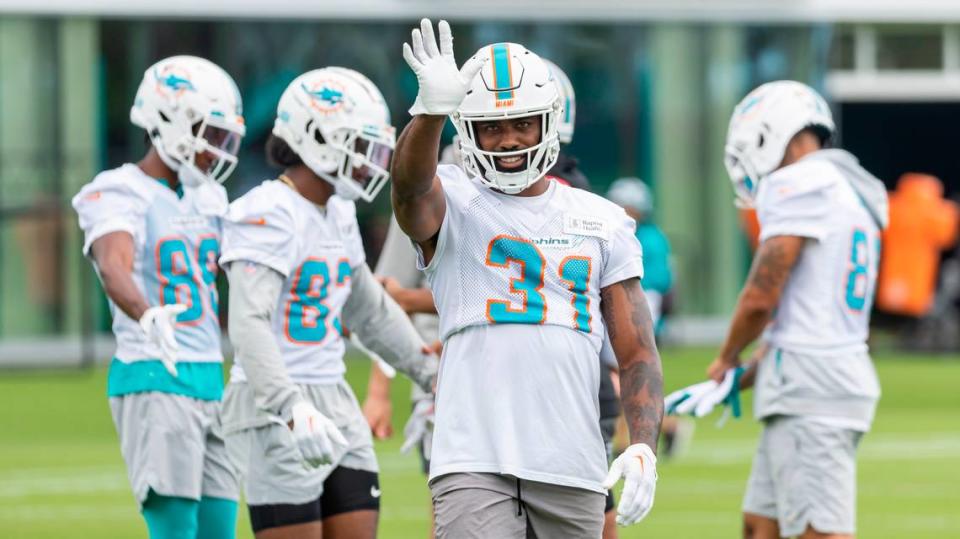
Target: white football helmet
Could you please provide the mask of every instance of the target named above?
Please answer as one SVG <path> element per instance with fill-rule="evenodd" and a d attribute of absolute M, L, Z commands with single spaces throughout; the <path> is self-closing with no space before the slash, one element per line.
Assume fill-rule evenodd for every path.
<path fill-rule="evenodd" d="M 562 144 L 570 144 L 574 135 L 576 108 L 575 93 L 572 85 L 565 72 L 550 60 L 543 59 L 552 73 L 558 87 L 562 103 L 563 111 L 558 126 L 558 131 L 559 139 Z"/>
<path fill-rule="evenodd" d="M 307 72 L 296 78 L 286 89 L 280 99 L 273 134 L 283 140 L 314 173 L 335 186 L 337 195 L 352 200 L 360 198 L 368 202 L 373 200 L 389 179 L 389 164 L 395 144 L 395 129 L 390 123 L 389 110 L 381 93 L 371 81 L 356 71 L 339 67 L 327 67 Z"/>
<path fill-rule="evenodd" d="M 825 101 L 815 90 L 799 82 L 784 80 L 763 84 L 748 94 L 735 108 L 729 124 L 725 152 L 725 165 L 735 190 L 738 206 L 752 206 L 759 181 L 778 168 L 783 159 L 787 146 L 794 135 L 806 128 L 817 128 L 832 136 L 835 127 L 830 110 Z"/>
<path fill-rule="evenodd" d="M 653 198 L 649 188 L 641 179 L 634 177 L 622 177 L 613 182 L 607 192 L 606 198 L 615 203 L 621 206 L 631 208 L 647 216 L 651 214 L 653 210 Z"/>
<path fill-rule="evenodd" d="M 178 173 L 179 180 L 186 186 L 196 186 L 205 181 L 223 182 L 235 169 L 240 142 L 245 133 L 241 96 L 233 79 L 220 67 L 205 59 L 192 56 L 175 56 L 161 60 L 147 69 L 137 92 L 130 114 L 131 123 L 144 129 L 164 163 Z M 196 163 L 197 154 L 209 154 L 213 156 L 212 163 L 202 169 Z"/>
<path fill-rule="evenodd" d="M 481 48 L 474 56 L 484 65 L 472 82 L 458 110 L 451 118 L 457 129 L 464 168 L 469 173 L 477 177 L 487 186 L 509 194 L 519 193 L 543 177 L 556 162 L 559 151 L 558 123 L 562 108 L 561 98 L 549 68 L 541 58 L 521 45 L 510 43 L 498 43 Z M 539 144 L 517 151 L 486 151 L 480 148 L 476 138 L 475 123 L 519 118 L 541 115 L 541 136 Z M 509 172 L 498 169 L 495 159 L 522 156 L 526 158 L 525 169 Z"/>

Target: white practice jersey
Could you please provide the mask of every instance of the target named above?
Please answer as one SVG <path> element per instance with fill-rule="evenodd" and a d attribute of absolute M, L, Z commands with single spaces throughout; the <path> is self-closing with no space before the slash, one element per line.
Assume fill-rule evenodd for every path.
<path fill-rule="evenodd" d="M 272 320 L 273 330 L 289 375 L 296 384 L 331 384 L 339 381 L 345 371 L 343 357 L 345 349 L 340 319 L 341 311 L 350 294 L 352 269 L 366 262 L 353 202 L 334 196 L 330 198 L 325 208 L 319 208 L 282 182 L 270 179 L 232 203 L 225 224 L 222 264 L 238 261 L 252 262 L 270 267 L 286 278 Z M 231 369 L 231 380 L 245 381 L 239 359 Z"/>
<path fill-rule="evenodd" d="M 88 257 L 94 241 L 112 232 L 128 232 L 134 239 L 133 281 L 151 306 L 183 302 L 189 308 L 177 317 L 176 339 L 179 345 L 179 361 L 222 362 L 216 281 L 221 233 L 221 217 L 227 209 L 226 191 L 219 184 L 207 183 L 195 188 L 185 188 L 181 197 L 163 183 L 147 175 L 137 165 L 127 164 L 118 168 L 100 173 L 92 182 L 84 186 L 72 201 L 85 235 L 83 250 Z M 116 359 L 126 363 L 160 358 L 161 351 L 148 342 L 137 320 L 132 320 L 111 301 L 110 306 L 117 343 Z"/>
<path fill-rule="evenodd" d="M 596 195 L 551 181 L 545 194 L 534 197 L 510 196 L 488 189 L 453 165 L 438 166 L 446 200 L 446 211 L 434 256 L 425 269 L 440 316 L 440 330 L 444 345 L 439 377 L 431 477 L 457 472 L 486 472 L 511 474 L 521 478 L 600 491 L 607 461 L 598 423 L 599 352 L 605 329 L 599 307 L 601 288 L 642 275 L 641 246 L 634 236 L 635 224 L 620 207 Z"/>
<path fill-rule="evenodd" d="M 810 157 L 774 172 L 761 182 L 756 201 L 762 241 L 775 236 L 797 236 L 809 238 L 783 292 L 766 340 L 776 348 L 814 353 L 821 351 L 835 353 L 865 351 L 870 313 L 878 272 L 881 229 L 851 184 L 838 167 L 828 160 Z"/>

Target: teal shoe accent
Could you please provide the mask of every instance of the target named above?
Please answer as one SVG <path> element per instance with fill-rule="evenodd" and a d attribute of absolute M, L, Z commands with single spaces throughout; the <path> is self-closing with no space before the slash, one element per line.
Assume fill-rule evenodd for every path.
<path fill-rule="evenodd" d="M 201 400 L 217 401 L 222 398 L 224 387 L 222 365 L 218 362 L 177 362 L 178 377 L 172 377 L 159 359 L 144 360 L 126 363 L 114 358 L 109 369 L 107 387 L 108 396 L 112 397 L 135 393 L 148 392 L 152 391 L 182 395 Z"/>

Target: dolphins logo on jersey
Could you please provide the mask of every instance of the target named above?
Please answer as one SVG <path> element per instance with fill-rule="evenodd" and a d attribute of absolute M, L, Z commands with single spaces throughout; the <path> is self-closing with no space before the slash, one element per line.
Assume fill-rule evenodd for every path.
<path fill-rule="evenodd" d="M 310 103 L 311 107 L 320 112 L 326 114 L 334 112 L 342 108 L 345 105 L 343 87 L 335 81 L 327 80 L 315 81 L 310 87 L 305 83 L 301 84 L 301 88 L 310 98 Z"/>
<path fill-rule="evenodd" d="M 157 68 L 153 71 L 156 81 L 156 87 L 157 93 L 164 96 L 168 96 L 172 93 L 178 96 L 187 91 L 195 91 L 196 89 L 190 80 L 189 75 L 185 70 L 181 69 L 174 65 L 166 65 L 162 69 Z"/>

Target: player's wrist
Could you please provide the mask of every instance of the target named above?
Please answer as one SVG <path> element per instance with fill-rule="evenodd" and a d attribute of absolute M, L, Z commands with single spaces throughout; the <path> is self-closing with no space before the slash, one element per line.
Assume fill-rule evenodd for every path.
<path fill-rule="evenodd" d="M 370 384 L 368 387 L 368 391 L 365 400 L 368 402 L 385 402 L 389 404 L 390 402 L 389 388 L 377 386 Z"/>

